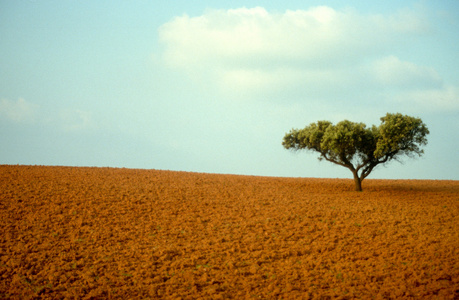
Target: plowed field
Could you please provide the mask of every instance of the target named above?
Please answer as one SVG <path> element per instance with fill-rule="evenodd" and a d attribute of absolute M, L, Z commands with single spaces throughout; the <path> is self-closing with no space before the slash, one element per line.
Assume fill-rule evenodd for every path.
<path fill-rule="evenodd" d="M 244 299 L 377 298 L 454 299 L 459 297 L 459 181 L 397 180 L 367 180 L 363 182 L 363 192 L 354 192 L 352 180 L 340 179 L 283 178 L 227 175 L 132 169 L 17 166 L 2 165 L 0 169 L 0 299 Z"/>

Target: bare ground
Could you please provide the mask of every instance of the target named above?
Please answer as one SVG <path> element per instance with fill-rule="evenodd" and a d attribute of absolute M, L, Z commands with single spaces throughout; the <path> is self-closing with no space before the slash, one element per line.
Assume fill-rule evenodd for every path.
<path fill-rule="evenodd" d="M 0 299 L 143 299 L 147 298 L 188 299 L 251 299 L 374 298 L 459 299 L 459 181 L 399 180 L 367 180 L 363 182 L 364 192 L 353 192 L 353 180 L 336 179 L 286 178 L 225 175 L 134 169 L 16 166 L 1 165 L 0 173 Z"/>

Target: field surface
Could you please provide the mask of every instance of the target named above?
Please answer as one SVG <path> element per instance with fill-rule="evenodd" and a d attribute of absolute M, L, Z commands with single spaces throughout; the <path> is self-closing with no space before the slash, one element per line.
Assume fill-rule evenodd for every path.
<path fill-rule="evenodd" d="M 363 192 L 354 192 L 353 180 L 339 179 L 284 178 L 227 175 L 130 169 L 22 166 L 1 165 L 0 173 L 0 299 L 290 299 L 365 298 L 459 299 L 459 181 L 397 180 L 367 180 L 363 182 Z"/>

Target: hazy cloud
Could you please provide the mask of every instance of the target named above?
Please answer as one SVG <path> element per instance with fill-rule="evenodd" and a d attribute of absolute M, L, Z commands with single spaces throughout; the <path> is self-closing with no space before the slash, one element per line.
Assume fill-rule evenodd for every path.
<path fill-rule="evenodd" d="M 95 128 L 95 126 L 91 112 L 86 110 L 65 108 L 57 110 L 51 109 L 47 109 L 38 105 L 20 98 L 16 101 L 5 99 L 0 99 L 0 116 L 17 123 L 36 123 L 51 126 L 64 131 L 75 131 Z"/>
<path fill-rule="evenodd" d="M 38 106 L 27 101 L 20 97 L 17 101 L 14 101 L 6 99 L 0 99 L 0 115 L 2 115 L 8 119 L 17 122 L 29 122 L 34 120 L 36 112 Z"/>
<path fill-rule="evenodd" d="M 415 87 L 422 87 L 424 88 L 441 87 L 442 81 L 440 76 L 434 69 L 414 64 L 414 63 L 403 61 L 394 56 L 390 56 L 381 59 L 374 62 L 373 67 L 372 65 L 375 78 L 380 84 L 391 86 L 408 88 Z"/>
<path fill-rule="evenodd" d="M 416 89 L 403 92 L 394 96 L 393 101 L 404 104 L 420 111 L 439 112 L 437 111 L 454 113 L 459 111 L 459 88 L 452 86 L 444 86 L 444 87 L 432 89 Z"/>
<path fill-rule="evenodd" d="M 66 109 L 59 112 L 59 121 L 63 130 L 68 131 L 73 131 L 89 129 L 95 127 L 92 118 L 92 114 L 90 111 L 86 111 L 78 109 Z"/>

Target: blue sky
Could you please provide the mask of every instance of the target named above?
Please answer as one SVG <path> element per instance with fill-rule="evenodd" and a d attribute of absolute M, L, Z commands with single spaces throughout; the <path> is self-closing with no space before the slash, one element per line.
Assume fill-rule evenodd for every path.
<path fill-rule="evenodd" d="M 292 128 L 301 128 L 318 120 L 340 121 L 344 119 L 378 125 L 386 112 L 397 112 L 422 118 L 430 130 L 424 157 L 404 160 L 403 164 L 396 162 L 376 168 L 368 178 L 459 179 L 459 38 L 459 1 L 433 1 L 304 1 L 139 1 L 6 1 L 0 0 L 0 164 L 16 164 L 120 167 L 271 176 L 348 178 L 352 175 L 347 169 L 317 160 L 317 154 L 310 152 L 291 153 L 281 146 L 283 135 Z"/>

